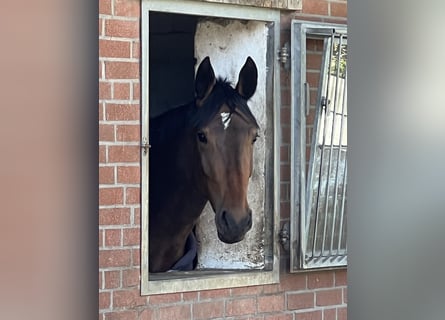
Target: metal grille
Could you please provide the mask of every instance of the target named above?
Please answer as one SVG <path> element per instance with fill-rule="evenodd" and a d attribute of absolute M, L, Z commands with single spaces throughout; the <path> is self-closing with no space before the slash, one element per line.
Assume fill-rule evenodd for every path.
<path fill-rule="evenodd" d="M 306 188 L 306 209 L 304 213 L 306 216 L 304 228 L 306 246 L 302 248 L 303 258 L 303 265 L 307 268 L 343 266 L 347 264 L 346 224 L 347 176 L 347 73 L 346 65 L 347 55 L 347 44 L 346 35 L 333 32 L 330 37 L 324 38 L 324 55 L 322 66 L 316 114 L 315 119 Z"/>

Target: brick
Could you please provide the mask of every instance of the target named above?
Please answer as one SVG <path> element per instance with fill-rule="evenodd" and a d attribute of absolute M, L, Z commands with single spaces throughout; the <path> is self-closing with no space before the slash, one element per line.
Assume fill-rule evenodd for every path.
<path fill-rule="evenodd" d="M 347 271 L 345 270 L 339 270 L 335 272 L 335 286 L 346 286 L 347 284 Z"/>
<path fill-rule="evenodd" d="M 104 314 L 105 318 L 105 320 L 136 320 L 138 316 L 138 315 L 137 311 L 122 311 L 118 312 L 114 312 L 106 313 Z"/>
<path fill-rule="evenodd" d="M 280 185 L 280 193 L 281 201 L 289 201 L 290 197 L 290 186 L 288 182 L 282 182 Z"/>
<path fill-rule="evenodd" d="M 230 295 L 230 289 L 218 289 L 214 290 L 209 290 L 201 291 L 199 297 L 200 300 L 211 299 L 227 297 L 231 296 Z"/>
<path fill-rule="evenodd" d="M 281 108 L 280 111 L 281 124 L 286 124 L 290 125 L 291 123 L 291 109 L 289 108 Z"/>
<path fill-rule="evenodd" d="M 131 41 L 122 41 L 99 39 L 99 57 L 104 58 L 131 58 Z"/>
<path fill-rule="evenodd" d="M 134 41 L 132 44 L 132 58 L 140 58 L 141 53 L 140 50 L 141 52 L 140 46 L 140 42 L 138 41 Z"/>
<path fill-rule="evenodd" d="M 288 143 L 288 145 L 291 141 L 291 128 L 287 126 L 282 126 L 281 129 L 281 142 L 284 143 Z"/>
<path fill-rule="evenodd" d="M 108 205 L 123 204 L 123 189 L 121 188 L 100 188 L 99 191 L 99 205 Z"/>
<path fill-rule="evenodd" d="M 151 320 L 155 319 L 154 316 L 154 311 L 151 309 L 145 308 L 140 314 L 138 319 L 141 320 Z"/>
<path fill-rule="evenodd" d="M 309 84 L 310 88 L 318 88 L 318 85 L 320 77 L 320 73 L 318 72 L 307 72 L 306 77 L 306 79 Z"/>
<path fill-rule="evenodd" d="M 303 293 L 289 294 L 287 296 L 287 309 L 289 310 L 302 309 L 313 308 L 314 306 L 314 293 L 312 292 L 307 292 Z"/>
<path fill-rule="evenodd" d="M 290 215 L 290 203 L 288 202 L 280 202 L 280 218 L 283 219 L 289 219 Z"/>
<path fill-rule="evenodd" d="M 328 2 L 324 0 L 303 0 L 302 11 L 304 13 L 309 14 L 324 15 L 328 15 Z"/>
<path fill-rule="evenodd" d="M 116 16 L 135 17 L 140 17 L 140 1 L 136 0 L 115 0 L 114 7 L 114 13 Z"/>
<path fill-rule="evenodd" d="M 105 34 L 106 36 L 126 38 L 130 38 L 139 39 L 139 21 L 118 20 L 116 19 L 106 19 L 105 22 Z"/>
<path fill-rule="evenodd" d="M 129 146 L 124 145 L 120 146 L 110 146 L 108 150 L 108 158 L 109 162 L 139 162 L 139 157 L 140 147 L 138 146 Z"/>
<path fill-rule="evenodd" d="M 111 84 L 108 82 L 103 81 L 99 81 L 99 100 L 111 99 Z"/>
<path fill-rule="evenodd" d="M 293 315 L 291 314 L 283 314 L 282 313 L 278 314 L 266 315 L 264 318 L 264 320 L 293 320 Z"/>
<path fill-rule="evenodd" d="M 179 293 L 173 293 L 169 294 L 164 294 L 156 295 L 152 295 L 149 297 L 149 301 L 150 305 L 165 304 L 169 304 L 181 301 L 181 294 Z"/>
<path fill-rule="evenodd" d="M 307 274 L 301 273 L 294 274 L 288 273 L 280 275 L 280 287 L 282 291 L 290 291 L 305 290 L 306 288 L 306 282 Z"/>
<path fill-rule="evenodd" d="M 308 287 L 309 289 L 322 288 L 328 288 L 333 286 L 334 282 L 334 276 L 333 278 L 334 273 L 331 271 L 328 271 L 324 272 L 320 272 L 312 273 L 308 274 Z"/>
<path fill-rule="evenodd" d="M 348 302 L 347 288 L 343 288 L 343 303 L 347 304 Z"/>
<path fill-rule="evenodd" d="M 203 319 L 209 319 L 218 317 L 222 317 L 224 314 L 224 302 L 225 301 L 221 300 L 220 301 L 210 302 L 196 303 L 192 305 L 193 313 L 193 318 L 194 320 Z"/>
<path fill-rule="evenodd" d="M 133 86 L 133 100 L 140 100 L 140 83 L 134 83 Z"/>
<path fill-rule="evenodd" d="M 307 69 L 314 69 L 319 70 L 321 66 L 322 59 L 322 55 L 320 54 L 312 53 L 308 53 L 307 56 L 306 61 L 306 65 Z"/>
<path fill-rule="evenodd" d="M 298 313 L 295 315 L 295 319 L 298 320 L 322 320 L 322 311 L 318 310 L 317 311 L 313 311 Z"/>
<path fill-rule="evenodd" d="M 140 228 L 131 228 L 129 229 L 123 229 L 123 245 L 126 246 L 136 245 L 140 244 Z"/>
<path fill-rule="evenodd" d="M 263 288 L 263 294 L 265 294 L 278 293 L 280 290 L 279 284 L 271 284 L 267 285 L 264 285 Z"/>
<path fill-rule="evenodd" d="M 323 312 L 323 320 L 337 320 L 336 317 L 337 312 L 336 308 L 331 308 L 333 309 L 324 309 Z"/>
<path fill-rule="evenodd" d="M 226 303 L 226 316 L 235 316 L 251 314 L 255 314 L 256 312 L 256 299 L 254 298 L 248 298 L 240 299 L 242 298 L 238 298 L 235 300 L 228 300 Z"/>
<path fill-rule="evenodd" d="M 258 312 L 267 312 L 280 311 L 284 310 L 284 296 L 285 295 L 282 294 L 278 295 L 271 295 L 258 297 Z"/>
<path fill-rule="evenodd" d="M 98 276 L 99 289 L 103 289 L 103 279 L 102 281 L 103 276 L 103 272 L 101 271 L 99 271 Z"/>
<path fill-rule="evenodd" d="M 140 208 L 135 208 L 134 211 L 134 224 L 136 225 L 140 225 L 141 223 Z"/>
<path fill-rule="evenodd" d="M 103 142 L 108 141 L 113 141 L 115 140 L 114 135 L 114 125 L 99 124 L 99 141 Z"/>
<path fill-rule="evenodd" d="M 121 230 L 122 229 L 106 229 L 108 230 L 104 230 L 105 234 L 105 245 L 106 247 L 121 246 L 122 241 Z"/>
<path fill-rule="evenodd" d="M 280 148 L 280 162 L 282 162 L 289 163 L 290 159 L 290 147 L 287 145 L 281 145 Z"/>
<path fill-rule="evenodd" d="M 111 0 L 99 0 L 99 14 L 110 15 L 112 14 L 112 9 Z"/>
<path fill-rule="evenodd" d="M 140 270 L 138 269 L 130 269 L 126 270 L 123 270 L 122 273 L 122 277 L 123 287 L 127 288 L 129 287 L 138 286 L 138 285 L 140 281 Z"/>
<path fill-rule="evenodd" d="M 121 282 L 120 279 L 120 271 L 104 271 L 104 288 L 107 289 L 112 289 L 120 287 Z"/>
<path fill-rule="evenodd" d="M 109 292 L 100 292 L 99 295 L 99 310 L 108 309 L 111 307 L 111 293 Z"/>
<path fill-rule="evenodd" d="M 122 121 L 135 120 L 139 120 L 140 115 L 139 108 L 139 104 L 113 104 L 107 103 L 105 109 L 105 114 L 106 120 L 113 121 Z"/>
<path fill-rule="evenodd" d="M 110 61 L 105 61 L 105 79 L 139 79 L 139 63 L 135 62 Z"/>
<path fill-rule="evenodd" d="M 231 296 L 246 296 L 257 295 L 263 292 L 263 287 L 261 286 L 249 286 L 247 287 L 232 288 L 231 291 Z"/>
<path fill-rule="evenodd" d="M 133 290 L 128 290 L 114 291 L 113 296 L 113 307 L 119 307 L 134 308 L 134 307 L 146 305 L 147 301 L 147 297 L 145 296 L 140 296 L 140 293 L 138 289 L 131 289 Z"/>
<path fill-rule="evenodd" d="M 117 249 L 115 250 L 100 250 L 99 253 L 99 268 L 116 267 L 125 267 L 130 266 L 131 260 L 131 251 L 129 250 L 123 250 Z"/>
<path fill-rule="evenodd" d="M 347 320 L 347 308 L 345 307 L 343 308 L 338 308 L 337 311 L 337 320 Z"/>
<path fill-rule="evenodd" d="M 113 99 L 120 100 L 129 100 L 130 98 L 130 83 L 122 83 L 117 82 L 113 83 Z"/>
<path fill-rule="evenodd" d="M 140 250 L 138 249 L 132 249 L 132 255 L 133 265 L 135 266 L 139 266 L 140 264 Z"/>
<path fill-rule="evenodd" d="M 119 183 L 123 183 L 136 184 L 140 183 L 140 167 L 136 166 L 120 166 L 118 167 L 117 168 L 117 182 Z"/>
<path fill-rule="evenodd" d="M 319 306 L 325 306 L 342 304 L 342 299 L 343 301 L 342 294 L 342 289 L 334 289 L 330 290 L 316 291 L 316 305 Z"/>
<path fill-rule="evenodd" d="M 135 188 L 129 187 L 130 188 L 126 188 L 126 192 L 125 201 L 126 204 L 139 204 L 140 202 L 140 189 L 139 187 Z"/>
<path fill-rule="evenodd" d="M 280 177 L 282 181 L 288 181 L 290 177 L 290 165 L 286 164 L 281 164 L 280 167 Z"/>
<path fill-rule="evenodd" d="M 99 146 L 99 163 L 106 163 L 106 146 Z"/>
<path fill-rule="evenodd" d="M 140 140 L 140 126 L 138 125 L 118 125 L 116 128 L 117 141 L 135 142 L 139 142 Z"/>
<path fill-rule="evenodd" d="M 158 319 L 161 320 L 173 320 L 171 319 L 180 320 L 190 320 L 191 318 L 190 306 L 188 305 L 175 305 L 177 306 L 160 307 L 158 310 Z"/>
<path fill-rule="evenodd" d="M 109 209 L 100 209 L 99 212 L 99 225 L 121 225 L 130 224 L 130 215 L 131 213 L 129 208 L 111 208 Z"/>
<path fill-rule="evenodd" d="M 104 117 L 104 103 L 99 103 L 98 106 L 98 115 L 99 121 L 104 120 L 105 120 Z"/>
<path fill-rule="evenodd" d="M 114 167 L 99 167 L 99 184 L 113 184 L 114 182 Z"/>
<path fill-rule="evenodd" d="M 182 300 L 185 301 L 197 301 L 198 299 L 198 292 L 185 292 L 183 293 L 182 294 Z"/>
<path fill-rule="evenodd" d="M 104 24 L 103 19 L 99 18 L 98 21 L 98 34 L 99 36 L 103 36 L 103 26 Z"/>
<path fill-rule="evenodd" d="M 345 2 L 331 2 L 329 3 L 330 7 L 330 14 L 331 16 L 342 17 L 347 18 L 347 3 Z"/>

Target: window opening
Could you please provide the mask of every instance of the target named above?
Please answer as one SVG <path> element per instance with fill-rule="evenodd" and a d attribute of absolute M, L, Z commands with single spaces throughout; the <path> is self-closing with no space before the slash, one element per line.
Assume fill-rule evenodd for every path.
<path fill-rule="evenodd" d="M 277 197 L 274 193 L 277 189 L 276 144 L 275 110 L 279 104 L 278 97 L 275 93 L 278 89 L 277 80 L 279 76 L 274 55 L 277 50 L 279 29 L 279 12 L 267 9 L 234 7 L 230 5 L 203 3 L 198 5 L 195 1 L 143 1 L 142 29 L 142 140 L 148 137 L 148 126 L 149 120 L 193 99 L 195 95 L 195 76 L 197 67 L 209 56 L 216 76 L 221 76 L 236 85 L 240 71 L 248 56 L 252 56 L 258 67 L 258 90 L 248 103 L 260 126 L 259 138 L 255 143 L 254 159 L 262 159 L 254 168 L 249 185 L 249 204 L 257 216 L 253 228 L 245 235 L 250 241 L 228 246 L 223 250 L 208 247 L 216 242 L 217 230 L 208 230 L 210 225 L 214 229 L 215 214 L 208 204 L 195 229 L 198 240 L 198 259 L 195 263 L 196 268 L 191 271 L 162 272 L 150 273 L 148 269 L 149 241 L 148 237 L 149 213 L 148 191 L 150 151 L 142 154 L 142 205 L 141 292 L 145 294 L 209 289 L 271 283 L 278 281 L 278 270 L 277 247 L 274 240 L 278 210 Z M 236 46 L 240 47 L 238 55 L 242 63 L 236 62 Z M 220 248 L 223 242 L 217 241 Z M 238 29 L 230 29 L 231 25 Z M 253 38 L 246 37 L 246 33 Z"/>

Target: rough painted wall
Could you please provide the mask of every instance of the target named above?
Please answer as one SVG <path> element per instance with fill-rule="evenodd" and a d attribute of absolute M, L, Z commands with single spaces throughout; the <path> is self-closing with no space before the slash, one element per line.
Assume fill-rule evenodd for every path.
<path fill-rule="evenodd" d="M 261 22 L 220 19 L 206 19 L 199 22 L 197 28 L 195 36 L 195 56 L 199 64 L 206 56 L 210 57 L 216 75 L 229 79 L 235 86 L 238 80 L 238 75 L 248 56 L 252 57 L 258 67 L 258 85 L 255 93 L 248 103 L 260 126 L 259 138 L 255 144 L 254 155 L 254 168 L 249 184 L 248 201 L 253 213 L 253 227 L 246 235 L 245 239 L 235 244 L 225 244 L 218 239 L 214 220 L 215 215 L 211 207 L 207 205 L 200 219 L 197 229 L 197 233 L 200 244 L 198 263 L 198 268 L 249 269 L 260 268 L 264 266 L 264 178 L 265 152 L 264 133 L 266 126 L 265 110 L 266 106 L 266 60 L 267 38 L 268 31 L 265 23 Z"/>

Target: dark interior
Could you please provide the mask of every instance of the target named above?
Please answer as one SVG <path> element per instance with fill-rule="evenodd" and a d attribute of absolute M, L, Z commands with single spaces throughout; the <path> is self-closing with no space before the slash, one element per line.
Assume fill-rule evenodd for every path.
<path fill-rule="evenodd" d="M 194 96 L 194 70 L 196 62 L 194 55 L 194 37 L 198 18 L 196 16 L 156 12 L 150 12 L 149 20 L 149 97 L 150 117 L 158 115 L 169 109 L 186 103 L 192 100 Z"/>

